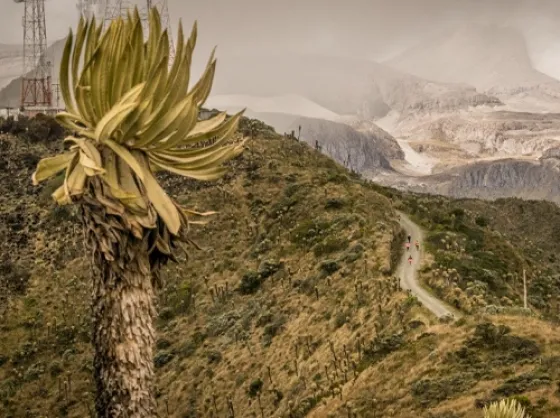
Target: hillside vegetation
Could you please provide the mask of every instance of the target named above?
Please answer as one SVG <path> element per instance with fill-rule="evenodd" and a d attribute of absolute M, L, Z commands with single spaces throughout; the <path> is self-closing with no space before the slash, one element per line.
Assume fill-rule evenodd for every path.
<path fill-rule="evenodd" d="M 216 184 L 200 184 L 165 174 L 161 182 L 185 205 L 199 211 L 218 211 L 206 225 L 193 225 L 192 238 L 202 248 L 166 269 L 159 307 L 157 352 L 154 359 L 158 374 L 158 404 L 160 416 L 180 417 L 440 417 L 481 417 L 481 409 L 488 401 L 516 396 L 535 418 L 559 416 L 560 331 L 555 323 L 534 317 L 477 313 L 451 325 L 440 323 L 397 286 L 393 273 L 402 251 L 403 235 L 394 209 L 411 210 L 416 220 L 432 233 L 469 235 L 464 255 L 485 251 L 468 243 L 483 233 L 496 250 L 497 258 L 486 270 L 498 263 L 500 270 L 520 268 L 522 260 L 554 270 L 557 261 L 545 261 L 554 251 L 554 242 L 545 244 L 548 232 L 521 225 L 516 201 L 491 204 L 474 201 L 452 220 L 432 221 L 430 213 L 448 213 L 460 202 L 401 194 L 366 183 L 304 144 L 276 134 L 264 124 L 244 119 L 240 128 L 245 135 L 255 133 L 243 156 L 233 161 L 228 175 Z M 54 152 L 61 142 L 44 142 L 24 130 L 0 137 L 0 231 L 5 238 L 1 261 L 0 338 L 0 415 L 8 417 L 87 417 L 93 413 L 92 399 L 89 296 L 90 270 L 79 232 L 79 215 L 74 208 L 54 208 L 49 196 L 61 179 L 34 188 L 29 180 L 38 158 Z M 503 284 L 506 298 L 518 303 L 518 287 Z M 491 216 L 509 207 L 511 226 Z M 440 239 L 430 235 L 431 253 L 437 258 Z M 511 245 L 516 234 L 533 243 Z M 491 290 L 486 300 L 493 303 L 502 295 Z M 473 220 L 474 213 L 486 213 L 486 221 Z M 444 247 L 442 258 L 447 260 L 451 251 Z M 458 228 L 458 215 L 466 229 Z M 507 283 L 498 275 L 494 283 Z"/>
<path fill-rule="evenodd" d="M 427 244 L 431 259 L 427 260 L 422 271 L 423 280 L 439 296 L 456 307 L 470 314 L 493 305 L 498 309 L 523 307 L 523 269 L 527 278 L 528 304 L 534 311 L 554 321 L 560 321 L 560 259 L 558 252 L 560 245 L 560 208 L 553 203 L 542 201 L 527 201 L 519 199 L 499 199 L 493 202 L 470 199 L 455 200 L 451 198 L 399 193 L 388 189 L 380 189 L 396 201 L 396 206 L 412 215 L 416 221 L 428 231 Z"/>

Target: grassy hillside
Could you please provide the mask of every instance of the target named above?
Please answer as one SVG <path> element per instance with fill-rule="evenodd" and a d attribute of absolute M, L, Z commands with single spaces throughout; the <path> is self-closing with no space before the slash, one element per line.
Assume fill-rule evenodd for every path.
<path fill-rule="evenodd" d="M 392 272 L 402 250 L 402 232 L 386 192 L 367 184 L 303 144 L 274 134 L 264 125 L 256 123 L 257 138 L 251 141 L 245 154 L 232 163 L 232 172 L 219 183 L 201 184 L 169 176 L 161 177 L 165 187 L 185 204 L 200 211 L 219 210 L 208 225 L 193 225 L 192 236 L 203 250 L 190 249 L 189 260 L 167 268 L 159 305 L 157 353 L 154 358 L 158 373 L 158 403 L 161 416 L 178 417 L 386 417 L 479 417 L 485 401 L 517 395 L 536 417 L 554 417 L 560 413 L 559 383 L 560 333 L 557 327 L 540 319 L 511 316 L 470 316 L 455 324 L 440 324 L 395 284 Z M 55 208 L 48 198 L 57 180 L 40 187 L 30 186 L 30 176 L 38 157 L 53 152 L 53 145 L 5 136 L 0 138 L 0 218 L 0 231 L 5 238 L 2 262 L 0 313 L 0 417 L 87 416 L 93 412 L 88 300 L 90 271 L 74 208 Z M 496 245 L 507 246 L 508 240 L 496 237 Z M 247 131 L 249 123 L 246 119 L 240 129 Z"/>

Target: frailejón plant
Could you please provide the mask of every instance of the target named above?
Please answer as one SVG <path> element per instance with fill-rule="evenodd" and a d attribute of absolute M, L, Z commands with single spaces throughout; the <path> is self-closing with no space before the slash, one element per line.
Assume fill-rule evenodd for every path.
<path fill-rule="evenodd" d="M 484 418 L 530 418 L 525 412 L 524 408 L 514 399 L 510 399 L 508 400 L 502 400 L 498 402 L 494 402 L 489 405 L 484 407 Z"/>
<path fill-rule="evenodd" d="M 152 319 L 155 314 L 154 295 L 159 282 L 158 271 L 188 239 L 189 215 L 200 215 L 180 207 L 159 185 L 154 173 L 161 170 L 200 180 L 215 180 L 226 171 L 222 164 L 240 154 L 243 148 L 243 142 L 233 143 L 230 139 L 236 130 L 241 113 L 227 119 L 225 112 L 205 121 L 198 121 L 199 109 L 210 93 L 216 64 L 213 53 L 201 78 L 189 90 L 190 66 L 197 35 L 196 22 L 189 38 L 185 40 L 181 26 L 179 28 L 175 61 L 168 67 L 169 40 L 167 31 L 162 30 L 158 11 L 154 7 L 150 12 L 148 40 L 144 42 L 142 22 L 136 9 L 125 18 L 116 20 L 105 30 L 94 20 L 80 20 L 75 37 L 71 30 L 63 54 L 60 75 L 60 84 L 66 109 L 55 118 L 74 133 L 63 141 L 71 146 L 67 152 L 40 161 L 32 178 L 34 185 L 64 171 L 64 182 L 52 195 L 60 205 L 78 202 L 95 269 L 93 280 L 93 316 L 94 374 L 97 389 L 96 408 L 99 417 L 156 417 L 156 405 L 153 387 L 153 356 L 154 334 Z"/>

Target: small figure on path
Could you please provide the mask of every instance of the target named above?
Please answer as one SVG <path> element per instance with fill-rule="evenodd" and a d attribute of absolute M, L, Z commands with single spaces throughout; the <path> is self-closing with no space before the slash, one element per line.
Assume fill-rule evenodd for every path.
<path fill-rule="evenodd" d="M 410 243 L 408 242 L 407 241 L 406 246 L 407 251 L 411 250 L 410 249 Z"/>
<path fill-rule="evenodd" d="M 408 241 L 410 244 L 411 240 L 411 235 L 408 235 Z"/>
<path fill-rule="evenodd" d="M 420 245 L 418 241 L 418 240 L 415 241 L 415 245 L 417 252 L 419 249 L 419 245 Z"/>
<path fill-rule="evenodd" d="M 408 259 L 409 265 L 413 264 L 412 263 L 412 256 L 410 255 Z"/>

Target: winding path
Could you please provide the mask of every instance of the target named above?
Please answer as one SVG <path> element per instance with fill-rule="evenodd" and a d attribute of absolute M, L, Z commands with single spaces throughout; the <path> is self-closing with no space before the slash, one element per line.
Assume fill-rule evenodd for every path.
<path fill-rule="evenodd" d="M 458 314 L 450 308 L 443 302 L 436 298 L 421 286 L 418 281 L 418 271 L 420 268 L 424 250 L 424 235 L 422 229 L 403 213 L 399 212 L 401 225 L 407 234 L 411 236 L 412 245 L 410 251 L 405 251 L 398 268 L 398 275 L 401 280 L 401 285 L 403 289 L 410 289 L 412 294 L 429 310 L 438 317 L 442 317 L 446 315 L 451 315 L 456 318 Z M 414 243 L 417 239 L 421 247 L 418 252 L 414 246 Z M 408 262 L 408 258 L 411 253 L 413 258 L 411 266 Z"/>

